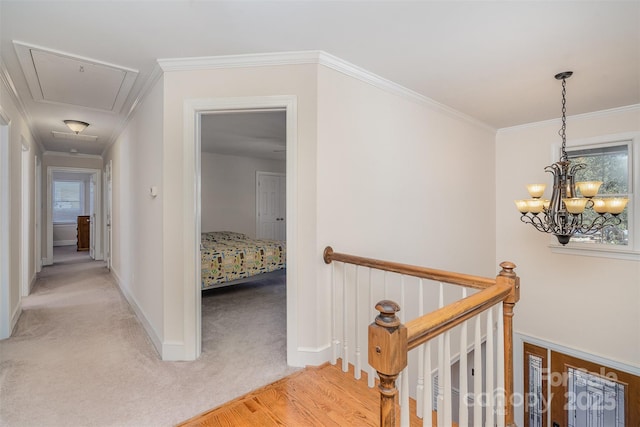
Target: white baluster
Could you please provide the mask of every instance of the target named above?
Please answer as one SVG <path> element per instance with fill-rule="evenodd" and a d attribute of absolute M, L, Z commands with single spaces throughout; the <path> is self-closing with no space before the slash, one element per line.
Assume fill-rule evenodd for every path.
<path fill-rule="evenodd" d="M 344 264 L 343 275 L 343 299 L 342 303 L 343 311 L 343 335 L 342 339 L 343 341 L 342 364 L 342 368 L 343 372 L 348 372 L 348 334 L 348 317 L 347 300 L 348 302 L 347 293 L 347 266 L 348 265 Z"/>
<path fill-rule="evenodd" d="M 359 270 L 357 265 L 355 268 L 355 331 L 355 341 L 356 345 L 355 354 L 355 358 L 354 377 L 359 380 L 361 377 L 361 372 L 362 368 L 361 361 L 360 335 L 360 331 L 359 324 L 360 326 L 359 306 L 360 302 L 359 293 L 359 282 L 358 277 Z"/>
<path fill-rule="evenodd" d="M 444 337 L 441 333 L 438 337 L 438 379 L 437 402 L 437 423 L 438 427 L 443 427 L 444 423 L 444 384 L 443 373 L 445 368 L 444 353 Z M 443 283 L 440 283 L 439 292 L 439 308 L 443 308 Z"/>
<path fill-rule="evenodd" d="M 423 404 L 420 403 L 423 402 L 424 384 L 424 367 L 425 363 L 424 359 L 425 357 L 424 344 L 418 347 L 418 374 L 416 390 L 416 413 L 419 418 L 423 418 Z M 418 293 L 419 293 L 418 310 L 418 316 L 420 317 L 424 315 L 423 292 L 423 279 L 420 279 Z"/>
<path fill-rule="evenodd" d="M 404 368 L 401 374 L 400 391 L 400 422 L 401 426 L 409 426 L 410 419 L 409 414 L 409 382 L 408 367 Z M 401 292 L 400 305 L 401 309 L 399 312 L 399 318 L 401 323 L 405 323 L 405 311 L 406 313 L 405 304 L 405 276 L 401 274 Z"/>
<path fill-rule="evenodd" d="M 445 426 L 452 426 L 452 391 L 451 366 L 450 343 L 450 331 L 446 331 L 444 334 L 444 360 L 445 364 L 444 377 L 444 415 L 443 417 Z"/>
<path fill-rule="evenodd" d="M 482 350 L 481 321 L 481 315 L 477 315 L 475 319 L 474 353 L 474 386 L 473 390 L 474 396 L 474 410 L 473 423 L 474 427 L 482 427 L 482 409 L 483 401 L 482 378 L 483 374 L 482 363 Z"/>
<path fill-rule="evenodd" d="M 485 427 L 494 427 L 494 402 L 493 395 L 495 391 L 494 384 L 494 337 L 493 308 L 487 309 L 487 326 L 485 347 L 486 355 L 486 416 Z"/>
<path fill-rule="evenodd" d="M 497 380 L 496 385 L 496 405 L 497 427 L 505 427 L 505 407 L 506 399 L 512 397 L 508 396 L 505 396 L 505 369 L 504 346 L 504 335 L 503 312 L 503 303 L 498 303 L 498 312 L 496 322 L 497 326 L 496 339 L 496 359 L 497 357 L 496 376 Z"/>
<path fill-rule="evenodd" d="M 468 338 L 467 331 L 467 323 L 466 321 L 461 324 L 460 331 L 460 350 L 459 373 L 459 407 L 458 424 L 461 426 L 468 426 L 468 405 L 467 401 L 468 387 L 468 365 L 467 342 Z M 467 297 L 467 289 L 463 287 L 462 290 L 462 297 L 463 299 Z"/>
<path fill-rule="evenodd" d="M 336 366 L 337 358 L 337 349 L 338 341 L 336 335 L 337 332 L 336 327 L 337 307 L 336 300 L 336 294 L 335 271 L 335 266 L 336 262 L 335 261 L 331 263 L 331 313 L 332 317 L 331 322 L 331 334 L 332 338 L 331 340 L 332 346 L 331 364 Z"/>
<path fill-rule="evenodd" d="M 432 378 L 431 373 L 432 373 L 431 360 L 431 343 L 430 341 L 423 345 L 425 354 L 424 361 L 425 383 L 424 392 L 422 403 L 423 409 L 423 426 L 427 426 L 431 427 L 433 423 L 432 415 L 433 409 Z"/>

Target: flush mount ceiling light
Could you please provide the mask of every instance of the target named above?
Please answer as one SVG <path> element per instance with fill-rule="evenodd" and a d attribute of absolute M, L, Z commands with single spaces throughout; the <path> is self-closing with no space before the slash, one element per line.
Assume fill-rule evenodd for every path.
<path fill-rule="evenodd" d="M 544 169 L 553 175 L 553 186 L 552 195 L 550 200 L 542 198 L 546 184 L 528 184 L 527 188 L 531 198 L 522 200 L 515 200 L 516 205 L 521 214 L 521 221 L 530 224 L 539 231 L 552 234 L 556 236 L 560 244 L 566 245 L 574 234 L 594 234 L 609 226 L 621 224 L 621 220 L 618 215 L 624 210 L 628 202 L 628 198 L 595 198 L 602 183 L 598 181 L 575 182 L 575 173 L 580 170 L 586 169 L 586 164 L 582 163 L 571 164 L 566 151 L 566 79 L 572 76 L 573 72 L 567 71 L 555 75 L 556 80 L 562 80 L 562 126 L 558 134 L 562 137 L 561 155 L 560 160 Z M 593 216 L 589 215 L 582 216 L 586 209 L 593 209 L 597 215 Z M 582 197 L 578 197 L 576 189 L 580 191 Z"/>
<path fill-rule="evenodd" d="M 89 126 L 89 123 L 83 122 L 84 121 L 70 120 L 64 120 L 64 122 L 75 134 L 79 134 L 81 132 Z"/>

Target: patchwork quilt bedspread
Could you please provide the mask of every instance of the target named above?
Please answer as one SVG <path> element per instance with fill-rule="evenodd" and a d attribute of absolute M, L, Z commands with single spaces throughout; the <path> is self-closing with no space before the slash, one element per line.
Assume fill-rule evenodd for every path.
<path fill-rule="evenodd" d="M 201 233 L 201 270 L 202 290 L 223 286 L 232 281 L 286 268 L 286 250 L 285 243 L 280 241 L 251 239 L 241 233 L 226 231 Z"/>

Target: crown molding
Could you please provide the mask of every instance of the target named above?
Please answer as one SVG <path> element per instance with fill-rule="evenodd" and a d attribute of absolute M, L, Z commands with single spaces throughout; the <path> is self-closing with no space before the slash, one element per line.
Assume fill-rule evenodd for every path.
<path fill-rule="evenodd" d="M 12 100 L 22 118 L 30 132 L 32 138 L 41 153 L 45 153 L 44 147 L 42 143 L 35 133 L 32 125 L 33 121 L 24 104 L 18 95 L 15 85 L 3 61 L 0 64 L 0 79 L 9 93 Z"/>
<path fill-rule="evenodd" d="M 103 160 L 103 159 L 102 155 L 87 154 L 77 153 L 62 152 L 54 151 L 44 151 L 42 154 L 44 158 L 44 156 L 53 156 L 64 157 L 83 158 L 98 159 Z"/>
<path fill-rule="evenodd" d="M 250 67 L 284 65 L 309 64 L 318 64 L 320 56 L 325 53 L 321 51 L 295 51 L 291 52 L 283 52 L 251 54 L 229 55 L 207 57 L 173 58 L 158 59 L 158 64 L 164 72 L 200 70 L 208 69 Z"/>
<path fill-rule="evenodd" d="M 640 104 L 631 104 L 631 105 L 596 111 L 594 112 L 589 112 L 575 115 L 567 116 L 568 119 L 575 120 L 587 120 L 615 115 L 627 112 L 636 112 L 640 113 Z M 552 119 L 509 127 L 498 129 L 497 133 L 502 133 L 522 130 L 524 129 L 549 126 L 559 124 L 561 119 L 559 118 Z"/>
<path fill-rule="evenodd" d="M 384 78 L 364 69 L 325 52 L 320 52 L 318 63 L 341 73 L 359 80 L 387 92 L 420 104 L 426 107 L 449 115 L 485 129 L 491 132 L 496 132 L 495 128 L 473 117 L 463 113 L 392 81 Z"/>
<path fill-rule="evenodd" d="M 420 104 L 429 108 L 463 120 L 493 133 L 497 130 L 487 124 L 394 82 L 384 78 L 335 56 L 323 51 L 296 51 L 292 52 L 269 53 L 207 57 L 158 59 L 158 65 L 165 72 L 200 70 L 211 69 L 286 65 L 314 64 L 321 65 L 390 93 Z"/>

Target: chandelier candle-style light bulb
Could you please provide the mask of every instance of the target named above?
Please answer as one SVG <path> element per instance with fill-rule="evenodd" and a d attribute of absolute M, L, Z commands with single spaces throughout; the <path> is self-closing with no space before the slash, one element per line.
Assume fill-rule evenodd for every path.
<path fill-rule="evenodd" d="M 521 215 L 520 220 L 527 224 L 531 224 L 536 230 L 554 235 L 560 244 L 566 245 L 576 233 L 583 235 L 595 234 L 601 232 L 605 227 L 619 225 L 622 221 L 619 215 L 625 208 L 629 199 L 623 198 L 595 198 L 603 182 L 597 181 L 576 182 L 576 174 L 588 166 L 583 163 L 571 163 L 566 151 L 566 80 L 573 75 L 571 71 L 555 74 L 555 79 L 562 81 L 562 124 L 559 134 L 562 138 L 561 155 L 558 161 L 546 167 L 545 171 L 553 175 L 552 195 L 549 200 L 542 199 L 545 189 L 545 184 L 530 184 L 526 187 L 532 199 L 515 200 L 516 206 Z M 600 215 L 583 215 L 586 209 L 592 209 Z M 578 190 L 581 197 L 576 197 Z"/>
<path fill-rule="evenodd" d="M 546 187 L 546 184 L 529 184 L 528 186 L 527 184 L 527 189 L 531 197 L 535 199 L 542 197 L 543 194 Z"/>
<path fill-rule="evenodd" d="M 597 194 L 600 187 L 603 183 L 600 181 L 585 181 L 583 182 L 577 182 L 576 185 L 579 189 L 581 193 L 584 197 L 591 198 Z"/>

